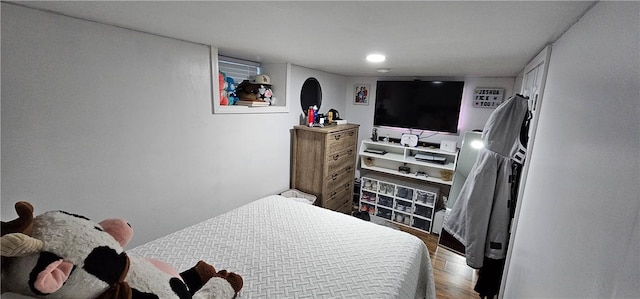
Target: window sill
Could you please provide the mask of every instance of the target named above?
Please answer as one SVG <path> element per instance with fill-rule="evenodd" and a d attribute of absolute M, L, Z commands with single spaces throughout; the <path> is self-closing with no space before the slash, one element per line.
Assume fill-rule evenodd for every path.
<path fill-rule="evenodd" d="M 220 106 L 214 107 L 214 114 L 247 114 L 270 113 L 287 113 L 288 111 L 287 106 L 278 106 L 258 107 L 254 107 L 240 106 L 234 105 L 232 106 Z"/>

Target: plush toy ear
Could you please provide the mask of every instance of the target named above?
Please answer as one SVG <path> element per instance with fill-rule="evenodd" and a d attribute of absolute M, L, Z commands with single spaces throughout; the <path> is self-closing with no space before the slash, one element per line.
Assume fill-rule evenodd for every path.
<path fill-rule="evenodd" d="M 27 235 L 30 235 L 33 228 L 33 213 L 34 209 L 32 205 L 25 201 L 20 201 L 15 204 L 15 209 L 19 217 L 17 219 L 7 222 L 1 221 L 1 234 L 3 235 L 11 233 L 23 233 Z"/>
<path fill-rule="evenodd" d="M 116 218 L 111 219 L 106 219 L 99 223 L 106 232 L 113 236 L 116 241 L 124 248 L 129 242 L 133 236 L 133 230 L 129 223 L 122 219 Z"/>
<path fill-rule="evenodd" d="M 67 280 L 74 266 L 70 263 L 60 259 L 49 264 L 41 271 L 37 275 L 33 284 L 33 287 L 41 293 L 44 294 L 50 294 L 55 292 L 62 287 Z"/>

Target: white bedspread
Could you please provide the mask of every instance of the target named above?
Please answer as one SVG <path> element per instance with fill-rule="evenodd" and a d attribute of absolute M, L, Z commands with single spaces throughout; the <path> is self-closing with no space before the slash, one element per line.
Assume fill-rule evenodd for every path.
<path fill-rule="evenodd" d="M 187 270 L 201 259 L 213 265 L 219 270 L 224 269 L 240 274 L 244 280 L 244 286 L 238 297 L 246 298 L 435 298 L 432 266 L 426 246 L 421 240 L 409 234 L 283 197 L 275 195 L 266 197 L 195 225 L 135 248 L 128 252 L 166 261 L 180 271 Z"/>

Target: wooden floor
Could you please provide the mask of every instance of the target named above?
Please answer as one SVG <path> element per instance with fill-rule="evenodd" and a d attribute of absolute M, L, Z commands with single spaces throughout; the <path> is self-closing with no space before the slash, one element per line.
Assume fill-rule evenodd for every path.
<path fill-rule="evenodd" d="M 480 298 L 478 294 L 473 289 L 478 276 L 476 271 L 467 265 L 464 257 L 438 245 L 438 235 L 424 233 L 404 227 L 400 227 L 400 229 L 415 235 L 425 243 L 429 251 L 433 268 L 436 292 L 436 299 L 453 299 Z"/>

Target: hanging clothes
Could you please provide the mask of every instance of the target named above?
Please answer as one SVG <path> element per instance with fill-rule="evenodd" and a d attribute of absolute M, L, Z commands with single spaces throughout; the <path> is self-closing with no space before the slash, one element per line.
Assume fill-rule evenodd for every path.
<path fill-rule="evenodd" d="M 480 298 L 486 298 L 490 299 L 495 297 L 499 290 L 505 262 L 506 259 L 493 259 L 485 257 L 483 267 L 479 270 L 478 277 L 474 290 L 479 293 Z"/>
<path fill-rule="evenodd" d="M 482 134 L 482 140 L 485 146 L 479 152 L 475 163 L 443 227 L 448 232 L 465 246 L 466 264 L 473 268 L 478 269 L 483 267 L 485 257 L 497 260 L 505 258 L 509 235 L 510 215 L 509 202 L 511 197 L 512 165 L 513 158 L 522 155 L 524 147 L 520 141 L 521 128 L 528 111 L 527 99 L 518 94 L 509 98 L 494 110 L 487 121 Z"/>

